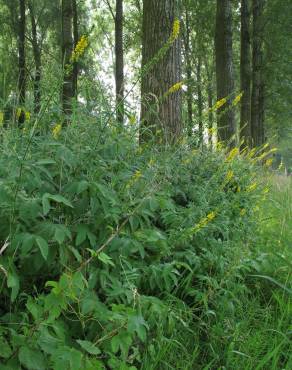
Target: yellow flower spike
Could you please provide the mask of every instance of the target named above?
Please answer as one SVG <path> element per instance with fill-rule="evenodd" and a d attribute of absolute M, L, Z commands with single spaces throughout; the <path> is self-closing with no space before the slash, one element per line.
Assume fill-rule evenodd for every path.
<path fill-rule="evenodd" d="M 226 160 L 228 162 L 232 161 L 239 153 L 239 149 L 236 147 L 232 149 L 228 154 Z"/>
<path fill-rule="evenodd" d="M 155 161 L 152 157 L 148 163 L 148 166 L 151 167 L 155 164 Z"/>
<path fill-rule="evenodd" d="M 246 213 L 246 208 L 245 210 L 244 208 L 240 210 L 240 216 L 244 216 Z"/>
<path fill-rule="evenodd" d="M 21 108 L 17 108 L 16 112 L 16 116 L 17 120 L 20 118 L 22 111 L 22 109 Z"/>
<path fill-rule="evenodd" d="M 221 99 L 215 103 L 215 105 L 209 110 L 214 111 L 215 111 L 222 107 L 223 105 L 227 103 L 227 99 L 225 98 L 223 98 Z"/>
<path fill-rule="evenodd" d="M 278 170 L 279 170 L 283 169 L 284 165 L 283 161 L 281 159 L 281 162 L 278 168 Z"/>
<path fill-rule="evenodd" d="M 214 211 L 211 212 L 205 217 L 209 220 L 207 221 L 212 221 L 216 216 L 216 212 Z"/>
<path fill-rule="evenodd" d="M 136 117 L 133 115 L 132 114 L 129 118 L 129 122 L 132 126 L 133 125 L 136 123 Z"/>
<path fill-rule="evenodd" d="M 243 92 L 240 93 L 240 94 L 236 96 L 232 103 L 233 106 L 235 106 L 240 102 L 243 95 Z"/>
<path fill-rule="evenodd" d="M 257 183 L 255 182 L 253 183 L 247 187 L 246 191 L 249 192 L 250 192 L 254 191 L 257 187 Z"/>
<path fill-rule="evenodd" d="M 179 82 L 178 82 L 168 89 L 170 90 L 167 91 L 167 95 L 172 94 L 178 91 L 182 88 L 183 84 L 183 81 Z"/>
<path fill-rule="evenodd" d="M 52 134 L 54 138 L 55 139 L 57 140 L 59 136 L 62 129 L 62 125 L 60 124 L 56 124 L 52 130 Z"/>
<path fill-rule="evenodd" d="M 174 42 L 178 37 L 180 32 L 180 21 L 177 19 L 176 18 L 173 24 L 172 32 L 169 40 L 170 42 Z"/>
<path fill-rule="evenodd" d="M 266 160 L 265 165 L 266 167 L 270 167 L 273 163 L 273 159 L 271 158 L 270 158 Z"/>
<path fill-rule="evenodd" d="M 4 120 L 4 114 L 1 110 L 0 112 L 0 127 L 3 126 Z"/>
<path fill-rule="evenodd" d="M 78 42 L 73 52 L 72 53 L 70 60 L 71 64 L 73 62 L 77 62 L 84 53 L 89 44 L 89 42 L 87 36 L 83 35 Z"/>
<path fill-rule="evenodd" d="M 31 117 L 31 113 L 28 111 L 26 111 L 25 114 L 25 120 L 28 121 L 29 121 Z"/>
<path fill-rule="evenodd" d="M 228 170 L 228 171 L 225 178 L 226 182 L 229 182 L 234 176 L 234 172 L 232 170 Z"/>
<path fill-rule="evenodd" d="M 265 195 L 269 193 L 270 189 L 267 187 L 266 186 L 263 190 L 263 194 Z"/>

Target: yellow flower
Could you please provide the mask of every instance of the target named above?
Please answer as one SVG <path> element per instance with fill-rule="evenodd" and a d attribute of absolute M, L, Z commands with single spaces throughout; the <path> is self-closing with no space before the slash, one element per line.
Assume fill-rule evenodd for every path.
<path fill-rule="evenodd" d="M 4 113 L 0 111 L 0 126 L 2 126 L 4 122 Z"/>
<path fill-rule="evenodd" d="M 263 194 L 265 195 L 269 193 L 270 189 L 267 187 L 266 186 L 263 190 Z"/>
<path fill-rule="evenodd" d="M 240 101 L 243 95 L 243 92 L 240 93 L 240 94 L 236 96 L 232 103 L 233 106 L 237 105 Z"/>
<path fill-rule="evenodd" d="M 178 91 L 182 88 L 183 84 L 182 80 L 181 82 L 178 82 L 171 87 L 169 89 L 167 93 L 167 95 L 172 94 Z"/>
<path fill-rule="evenodd" d="M 240 215 L 243 216 L 246 214 L 246 208 L 245 210 L 244 208 L 240 210 Z"/>
<path fill-rule="evenodd" d="M 208 129 L 208 134 L 211 135 L 215 134 L 216 133 L 216 129 L 213 127 L 212 127 Z"/>
<path fill-rule="evenodd" d="M 142 175 L 141 171 L 139 170 L 138 170 L 134 173 L 133 178 L 133 180 L 137 181 Z"/>
<path fill-rule="evenodd" d="M 22 108 L 17 108 L 16 112 L 16 116 L 17 120 L 19 119 L 22 113 Z"/>
<path fill-rule="evenodd" d="M 225 178 L 226 182 L 228 182 L 233 178 L 234 174 L 235 173 L 231 170 L 228 170 L 228 171 Z"/>
<path fill-rule="evenodd" d="M 172 32 L 169 40 L 170 42 L 174 42 L 178 37 L 180 32 L 180 21 L 177 19 L 176 18 L 173 24 Z"/>
<path fill-rule="evenodd" d="M 26 111 L 25 114 L 25 118 L 28 122 L 30 120 L 31 116 L 30 112 L 28 111 Z"/>
<path fill-rule="evenodd" d="M 226 161 L 230 162 L 231 161 L 239 154 L 239 149 L 236 147 L 234 148 L 229 152 L 227 156 Z"/>
<path fill-rule="evenodd" d="M 246 190 L 248 191 L 246 192 L 251 192 L 255 190 L 257 187 L 257 183 L 256 182 L 252 183 L 252 184 L 248 186 Z"/>
<path fill-rule="evenodd" d="M 216 216 L 216 212 L 214 211 L 213 211 L 209 213 L 206 218 L 209 220 L 207 221 L 212 221 Z"/>
<path fill-rule="evenodd" d="M 52 132 L 53 137 L 56 139 L 58 139 L 59 136 L 62 128 L 62 125 L 60 124 L 56 124 L 53 129 Z"/>
<path fill-rule="evenodd" d="M 70 60 L 72 62 L 77 62 L 84 53 L 86 48 L 88 47 L 89 43 L 88 38 L 84 35 L 83 35 L 78 42 L 73 52 L 72 53 Z"/>
<path fill-rule="evenodd" d="M 266 167 L 270 167 L 272 165 L 273 161 L 273 160 L 274 159 L 270 158 L 266 160 L 265 165 Z"/>
<path fill-rule="evenodd" d="M 155 161 L 152 157 L 148 163 L 148 166 L 151 167 L 155 164 Z"/>
<path fill-rule="evenodd" d="M 211 211 L 207 216 L 200 220 L 198 224 L 191 228 L 191 234 L 195 233 L 201 229 L 207 226 L 207 224 L 213 220 L 216 216 L 216 212 L 215 211 Z"/>
<path fill-rule="evenodd" d="M 129 121 L 131 125 L 134 125 L 136 122 L 136 117 L 133 115 L 132 114 L 129 118 Z"/>
<path fill-rule="evenodd" d="M 225 98 L 223 98 L 221 99 L 215 103 L 215 104 L 211 109 L 211 111 L 215 111 L 222 107 L 223 105 L 227 103 L 227 99 Z"/>

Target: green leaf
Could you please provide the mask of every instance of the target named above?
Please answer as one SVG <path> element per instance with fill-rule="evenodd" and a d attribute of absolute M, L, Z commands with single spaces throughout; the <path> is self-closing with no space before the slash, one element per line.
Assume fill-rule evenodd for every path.
<path fill-rule="evenodd" d="M 19 278 L 15 271 L 14 270 L 8 272 L 7 283 L 7 287 L 12 289 L 11 294 L 11 302 L 14 302 L 18 294 L 19 290 Z"/>
<path fill-rule="evenodd" d="M 84 340 L 76 340 L 76 341 L 82 348 L 83 349 L 90 354 L 95 355 L 97 355 L 101 353 L 100 349 L 97 347 L 91 342 Z"/>
<path fill-rule="evenodd" d="M 98 259 L 102 262 L 107 265 L 115 266 L 116 265 L 112 262 L 112 258 L 103 252 L 102 252 L 98 254 Z"/>
<path fill-rule="evenodd" d="M 26 346 L 20 348 L 18 356 L 20 363 L 30 370 L 40 370 L 45 369 L 45 366 L 46 362 L 44 357 L 41 351 L 30 348 Z"/>
<path fill-rule="evenodd" d="M 46 240 L 39 236 L 36 237 L 36 242 L 44 259 L 47 260 L 49 249 L 48 244 Z"/>
<path fill-rule="evenodd" d="M 130 333 L 132 333 L 136 332 L 141 341 L 145 342 L 146 338 L 146 327 L 148 330 L 148 326 L 147 324 L 142 316 L 143 315 L 131 315 L 128 320 L 128 329 Z"/>
<path fill-rule="evenodd" d="M 11 356 L 12 352 L 11 348 L 6 339 L 1 336 L 0 339 L 0 357 L 5 358 L 9 358 Z"/>
<path fill-rule="evenodd" d="M 85 225 L 78 225 L 77 230 L 76 243 L 75 241 L 76 246 L 78 246 L 83 243 L 86 239 L 88 230 L 88 227 Z"/>
<path fill-rule="evenodd" d="M 70 201 L 64 197 L 59 194 L 54 195 L 47 193 L 45 193 L 42 198 L 43 211 L 44 215 L 47 215 L 51 209 L 50 200 L 55 202 L 63 204 L 71 208 L 74 208 Z"/>

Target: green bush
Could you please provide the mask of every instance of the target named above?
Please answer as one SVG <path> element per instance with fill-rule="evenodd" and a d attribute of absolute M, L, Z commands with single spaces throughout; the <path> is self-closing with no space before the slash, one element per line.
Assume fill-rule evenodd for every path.
<path fill-rule="evenodd" d="M 249 253 L 249 244 L 256 226 L 255 217 L 256 205 L 262 198 L 261 185 L 256 188 L 254 166 L 234 151 L 226 155 L 224 151 L 195 151 L 187 144 L 181 143 L 175 148 L 138 146 L 132 129 L 104 125 L 81 118 L 78 122 L 62 130 L 58 139 L 54 139 L 51 133 L 31 136 L 27 131 L 7 130 L 2 132 L 0 162 L 0 194 L 1 304 L 0 355 L 3 369 L 18 369 L 20 365 L 28 369 L 127 369 L 140 368 L 145 358 L 155 363 L 159 354 L 158 337 L 168 340 L 197 327 L 202 343 L 202 353 L 206 353 L 209 333 L 207 328 L 212 326 L 223 306 L 231 321 L 239 298 L 245 286 L 237 283 L 243 279 L 241 260 Z"/>

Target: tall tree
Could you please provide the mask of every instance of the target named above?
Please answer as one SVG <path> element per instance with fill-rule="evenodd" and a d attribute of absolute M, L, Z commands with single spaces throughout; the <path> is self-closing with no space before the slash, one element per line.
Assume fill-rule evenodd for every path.
<path fill-rule="evenodd" d="M 245 145 L 250 143 L 251 133 L 251 49 L 250 26 L 250 0 L 241 0 L 241 44 L 240 67 L 240 82 L 241 90 L 243 94 L 241 102 L 240 121 L 240 137 L 242 141 L 243 139 Z"/>
<path fill-rule="evenodd" d="M 74 47 L 75 49 L 77 45 L 79 40 L 78 19 L 78 11 L 77 2 L 76 0 L 72 0 L 73 23 L 73 35 L 74 43 Z M 72 77 L 73 81 L 72 80 L 73 86 L 73 93 L 74 97 L 77 97 L 78 79 L 78 74 L 79 70 L 78 65 L 78 61 L 75 60 L 73 63 L 73 73 Z"/>
<path fill-rule="evenodd" d="M 62 61 L 64 68 L 64 73 L 62 93 L 62 105 L 63 111 L 66 116 L 65 121 L 66 122 L 68 121 L 68 117 L 72 111 L 72 99 L 74 96 L 73 82 L 72 73 L 72 69 L 70 65 L 71 61 L 70 61 L 73 49 L 73 38 L 72 34 L 73 22 L 73 13 L 72 0 L 62 0 Z"/>
<path fill-rule="evenodd" d="M 264 91 L 263 68 L 263 33 L 264 27 L 263 20 L 264 0 L 253 0 L 253 17 L 252 62 L 252 88 L 251 111 L 251 130 L 253 145 L 257 146 L 261 145 L 264 141 Z"/>
<path fill-rule="evenodd" d="M 31 25 L 32 38 L 31 40 L 35 67 L 34 80 L 34 110 L 36 114 L 40 111 L 41 101 L 41 85 L 40 87 L 41 79 L 41 50 L 38 39 L 37 32 L 37 26 L 34 8 L 31 0 L 28 1 L 28 6 L 30 15 Z"/>
<path fill-rule="evenodd" d="M 157 129 L 161 128 L 164 135 L 164 139 L 168 142 L 173 142 L 179 137 L 182 131 L 181 110 L 181 92 L 179 88 L 170 89 L 181 81 L 181 47 L 180 38 L 178 37 L 173 40 L 171 45 L 167 50 L 163 57 L 156 61 L 154 68 L 142 75 L 141 90 L 142 101 L 141 112 L 141 125 L 140 138 L 142 141 L 149 140 L 153 134 L 157 134 Z M 142 72 L 157 54 L 159 50 L 167 44 L 170 36 L 173 32 L 173 28 L 174 22 L 178 14 L 178 4 L 177 0 L 143 0 L 142 48 Z M 174 24 L 178 25 L 178 21 Z"/>
<path fill-rule="evenodd" d="M 19 105 L 21 106 L 25 105 L 26 95 L 26 67 L 25 44 L 26 19 L 25 13 L 26 9 L 25 0 L 19 0 L 19 11 L 20 9 L 19 15 L 18 36 L 18 40 L 19 74 L 18 81 L 19 101 Z"/>
<path fill-rule="evenodd" d="M 203 105 L 202 86 L 202 72 L 201 74 L 202 66 L 202 58 L 200 54 L 200 52 L 198 52 L 197 63 L 196 67 L 197 79 L 197 97 L 198 117 L 199 137 L 199 145 L 203 143 Z"/>
<path fill-rule="evenodd" d="M 115 28 L 115 70 L 116 92 L 116 107 L 117 121 L 123 124 L 124 118 L 124 59 L 123 36 L 123 0 L 116 0 Z"/>
<path fill-rule="evenodd" d="M 217 93 L 217 99 L 218 101 L 224 98 L 228 98 L 227 104 L 218 109 L 218 136 L 221 141 L 235 143 L 231 139 L 235 134 L 236 130 L 235 119 L 235 115 L 231 105 L 230 96 L 234 91 L 233 63 L 232 58 L 232 0 L 217 0 L 216 20 L 215 41 L 216 67 Z M 226 111 L 222 113 L 225 109 Z"/>
<path fill-rule="evenodd" d="M 191 37 L 190 13 L 189 9 L 190 5 L 186 0 L 185 5 L 185 20 L 184 39 L 183 37 L 184 43 L 184 47 L 186 68 L 187 84 L 187 91 L 186 95 L 187 103 L 187 117 L 188 123 L 187 121 L 188 135 L 190 136 L 192 135 L 193 123 L 193 88 L 192 84 L 193 84 L 192 78 L 191 45 Z"/>

